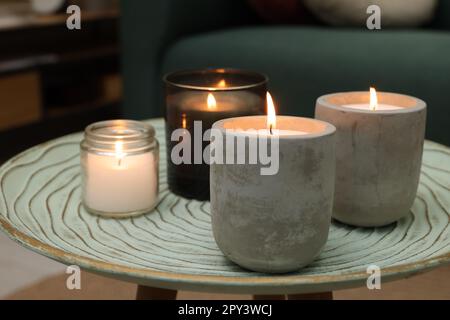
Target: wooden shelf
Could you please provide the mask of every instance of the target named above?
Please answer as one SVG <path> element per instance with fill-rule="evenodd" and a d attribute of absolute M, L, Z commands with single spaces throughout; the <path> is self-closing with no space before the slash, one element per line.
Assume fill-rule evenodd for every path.
<path fill-rule="evenodd" d="M 72 52 L 52 53 L 26 57 L 21 57 L 10 60 L 0 60 L 0 75 L 6 73 L 17 72 L 23 70 L 45 66 L 54 65 L 92 59 L 96 59 L 107 56 L 119 55 L 119 49 L 117 45 L 108 45 L 105 46 Z"/>
<path fill-rule="evenodd" d="M 10 155 L 21 150 L 32 142 L 36 143 L 71 132 L 81 130 L 88 124 L 106 118 L 117 118 L 120 112 L 120 105 L 122 94 L 119 64 L 120 51 L 118 35 L 118 19 L 120 14 L 117 9 L 92 11 L 81 10 L 82 32 L 69 32 L 66 27 L 66 22 L 69 15 L 64 12 L 51 15 L 37 15 L 24 10 L 20 11 L 8 8 L 0 13 L 0 81 L 10 86 L 14 79 L 33 74 L 35 95 L 31 98 L 29 87 L 21 84 L 15 85 L 14 89 L 3 89 L 2 98 L 7 105 L 5 111 L 14 119 L 0 119 L 8 125 L 0 126 L 0 141 Z M 11 97 L 7 100 L 5 90 Z"/>
<path fill-rule="evenodd" d="M 64 13 L 48 15 L 37 15 L 33 14 L 25 15 L 13 15 L 0 17 L 0 31 L 7 31 L 31 28 L 39 28 L 51 26 L 55 26 L 65 24 L 69 15 Z M 119 10 L 107 10 L 105 11 L 82 11 L 81 15 L 83 23 L 97 21 L 99 20 L 114 19 L 119 18 Z"/>
<path fill-rule="evenodd" d="M 118 104 L 122 101 L 118 100 L 103 98 L 101 98 L 94 101 L 90 101 L 90 102 L 77 105 L 70 106 L 58 107 L 47 108 L 45 118 L 49 119 L 56 118 L 64 116 L 70 116 L 75 114 L 79 114 L 85 112 L 92 111 L 106 107 L 112 105 Z"/>

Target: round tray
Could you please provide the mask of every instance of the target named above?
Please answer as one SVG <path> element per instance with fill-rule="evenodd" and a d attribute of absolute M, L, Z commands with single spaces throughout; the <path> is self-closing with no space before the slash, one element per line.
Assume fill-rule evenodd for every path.
<path fill-rule="evenodd" d="M 367 266 L 374 264 L 381 268 L 382 281 L 402 278 L 450 262 L 450 236 L 449 219 L 450 197 L 450 149 L 432 142 L 426 141 L 419 190 L 410 215 L 394 224 L 381 228 L 356 228 L 333 222 L 328 241 L 322 253 L 312 264 L 298 272 L 282 275 L 268 275 L 246 271 L 226 259 L 216 245 L 211 231 L 209 202 L 200 202 L 181 198 L 169 192 L 166 183 L 164 131 L 164 122 L 160 119 L 148 121 L 155 127 L 161 145 L 160 178 L 161 201 L 155 210 L 143 216 L 124 220 L 106 219 L 89 214 L 80 203 L 80 184 L 79 145 L 81 133 L 66 136 L 32 148 L 11 159 L 0 168 L 0 227 L 14 240 L 32 250 L 68 265 L 77 265 L 92 272 L 144 285 L 167 288 L 216 292 L 264 294 L 285 293 L 303 293 L 334 290 L 348 287 L 365 285 L 368 276 Z"/>

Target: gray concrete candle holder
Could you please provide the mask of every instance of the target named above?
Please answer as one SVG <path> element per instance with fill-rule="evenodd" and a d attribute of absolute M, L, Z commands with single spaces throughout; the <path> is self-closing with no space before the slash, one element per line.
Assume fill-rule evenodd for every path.
<path fill-rule="evenodd" d="M 410 96 L 381 92 L 377 94 L 381 110 L 362 110 L 348 107 L 349 105 L 368 104 L 369 100 L 369 92 L 349 92 L 326 95 L 319 98 L 316 105 L 316 118 L 333 124 L 337 128 L 336 151 L 336 187 L 333 213 L 333 217 L 340 221 L 351 225 L 369 227 L 386 225 L 394 222 L 408 214 L 415 198 L 418 186 L 421 165 L 426 119 L 426 105 L 424 101 Z M 389 105 L 400 107 L 394 110 L 389 110 Z"/>
<path fill-rule="evenodd" d="M 335 159 L 335 127 L 327 123 L 312 119 L 293 117 L 277 116 L 277 129 L 281 129 L 279 137 L 279 172 L 274 175 L 261 175 L 260 169 L 267 166 L 260 164 L 248 164 L 248 149 L 252 139 L 258 139 L 257 135 L 248 134 L 245 139 L 246 164 L 210 164 L 212 226 L 215 239 L 219 247 L 228 258 L 244 268 L 265 273 L 283 273 L 297 270 L 311 262 L 319 254 L 327 239 L 330 225 L 334 191 Z M 220 146 L 226 155 L 226 136 L 234 138 L 242 133 L 229 133 L 226 129 L 240 128 L 241 130 L 266 128 L 266 116 L 254 116 L 227 119 L 214 123 L 213 128 L 221 131 L 223 138 L 221 142 L 213 141 L 211 146 Z M 287 130 L 303 131 L 299 135 Z"/>

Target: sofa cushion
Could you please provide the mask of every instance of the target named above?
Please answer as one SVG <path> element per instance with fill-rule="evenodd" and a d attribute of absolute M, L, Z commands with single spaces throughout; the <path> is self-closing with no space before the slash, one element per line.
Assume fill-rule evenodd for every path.
<path fill-rule="evenodd" d="M 265 22 L 281 24 L 309 24 L 317 22 L 313 15 L 305 6 L 302 0 L 247 0 L 249 5 Z"/>
<path fill-rule="evenodd" d="M 433 19 L 435 10 L 438 2 L 437 0 L 361 0 L 357 1 L 353 0 L 304 0 L 307 7 L 313 12 L 323 21 L 332 25 L 343 26 L 356 26 L 365 27 L 369 15 L 366 10 L 373 5 L 377 5 L 380 9 L 382 28 L 387 27 L 413 27 L 422 25 L 429 22 Z"/>
<path fill-rule="evenodd" d="M 163 72 L 173 71 L 179 69 L 213 67 L 231 67 L 244 68 L 266 73 L 270 79 L 270 89 L 278 104 L 278 113 L 283 114 L 292 114 L 312 117 L 314 113 L 315 101 L 319 95 L 339 91 L 368 90 L 371 85 L 379 90 L 403 93 L 419 97 L 428 102 L 428 116 L 427 137 L 450 146 L 450 101 L 446 95 L 449 88 L 450 60 L 450 34 L 441 32 L 423 31 L 391 31 L 372 32 L 349 29 L 334 29 L 315 27 L 253 27 L 207 33 L 185 38 L 175 43 L 168 51 L 163 60 Z"/>

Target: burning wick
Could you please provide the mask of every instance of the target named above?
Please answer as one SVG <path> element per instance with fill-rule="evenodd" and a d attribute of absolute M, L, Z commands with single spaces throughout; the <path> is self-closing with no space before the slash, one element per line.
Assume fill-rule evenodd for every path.
<path fill-rule="evenodd" d="M 377 109 L 378 105 L 377 93 L 375 89 L 376 88 L 371 87 L 370 90 L 370 108 L 373 112 L 374 111 Z"/>
<path fill-rule="evenodd" d="M 115 154 L 118 161 L 118 166 L 121 166 L 121 163 L 124 156 L 123 149 L 123 142 L 121 141 L 117 141 L 115 144 Z"/>
<path fill-rule="evenodd" d="M 273 100 L 269 92 L 266 93 L 267 107 L 267 125 L 269 129 L 269 131 L 272 136 L 273 133 L 272 131 L 275 127 L 276 129 L 276 116 L 275 109 L 274 105 Z"/>
<path fill-rule="evenodd" d="M 207 105 L 208 109 L 216 109 L 217 105 L 216 99 L 215 98 L 213 94 L 211 93 L 209 93 L 207 97 Z"/>
<path fill-rule="evenodd" d="M 182 128 L 185 129 L 186 129 L 187 125 L 186 118 L 186 114 L 183 113 L 182 116 Z"/>

